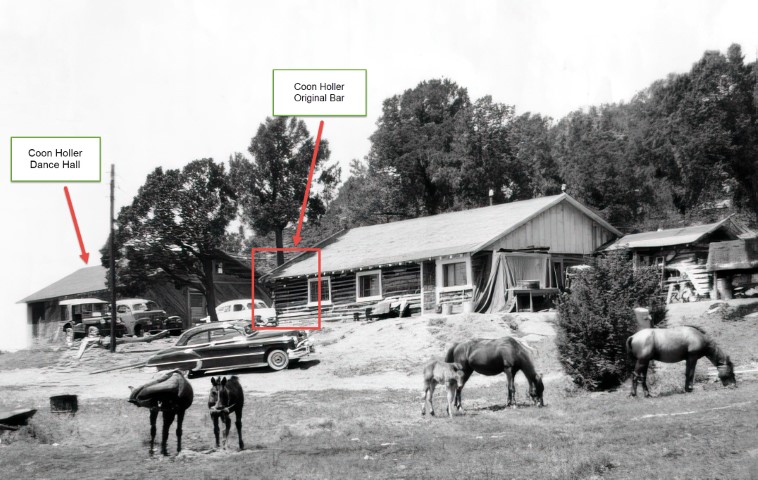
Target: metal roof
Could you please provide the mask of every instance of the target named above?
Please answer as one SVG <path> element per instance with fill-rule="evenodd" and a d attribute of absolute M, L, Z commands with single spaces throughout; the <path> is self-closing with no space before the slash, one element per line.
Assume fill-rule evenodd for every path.
<path fill-rule="evenodd" d="M 78 295 L 88 293 L 99 292 L 107 289 L 106 284 L 106 270 L 102 265 L 85 267 L 76 271 L 19 301 L 18 303 L 28 303 L 46 300 L 73 295 Z"/>
<path fill-rule="evenodd" d="M 562 194 L 455 212 L 351 229 L 337 235 L 315 246 L 321 248 L 321 265 L 323 273 L 401 263 L 443 256 L 477 252 L 521 226 L 541 213 L 563 201 L 571 204 L 617 236 L 622 234 L 596 214 L 568 195 Z M 315 274 L 317 270 L 317 258 L 315 253 L 309 252 L 290 260 L 270 273 L 268 278 L 281 278 Z"/>
<path fill-rule="evenodd" d="M 653 231 L 626 235 L 607 246 L 604 250 L 634 249 L 664 247 L 696 243 L 708 235 L 723 227 L 727 229 L 735 238 L 747 232 L 747 230 L 733 222 L 729 216 L 720 221 L 715 223 Z"/>

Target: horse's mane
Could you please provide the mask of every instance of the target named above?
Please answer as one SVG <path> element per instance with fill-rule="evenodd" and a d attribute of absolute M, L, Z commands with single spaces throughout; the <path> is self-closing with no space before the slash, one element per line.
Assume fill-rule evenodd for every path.
<path fill-rule="evenodd" d="M 684 326 L 695 329 L 704 335 L 708 336 L 708 334 L 706 330 L 705 330 L 701 327 L 693 325 L 682 325 Z"/>
<path fill-rule="evenodd" d="M 529 351 L 535 351 L 537 350 L 533 347 L 529 346 L 525 341 L 519 338 L 515 337 L 508 337 L 510 338 Z"/>

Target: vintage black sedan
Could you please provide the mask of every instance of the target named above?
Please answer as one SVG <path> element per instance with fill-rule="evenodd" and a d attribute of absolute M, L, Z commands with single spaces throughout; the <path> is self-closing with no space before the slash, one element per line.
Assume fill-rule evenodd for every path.
<path fill-rule="evenodd" d="M 271 331 L 251 330 L 248 325 L 230 322 L 221 322 L 202 325 L 186 331 L 180 336 L 173 347 L 159 352 L 148 359 L 147 366 L 153 366 L 160 370 L 179 369 L 188 370 L 194 375 L 241 368 L 262 367 L 267 366 L 276 371 L 286 369 L 290 362 L 298 361 L 315 351 L 305 331 Z"/>

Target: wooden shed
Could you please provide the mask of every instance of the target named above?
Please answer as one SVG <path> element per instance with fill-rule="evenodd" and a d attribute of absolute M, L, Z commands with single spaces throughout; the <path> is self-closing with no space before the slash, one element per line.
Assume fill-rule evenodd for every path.
<path fill-rule="evenodd" d="M 511 288 L 515 289 L 517 280 L 533 280 L 530 289 L 556 293 L 562 284 L 567 266 L 583 263 L 583 257 L 592 254 L 596 249 L 622 234 L 595 213 L 565 193 L 558 195 L 353 229 L 342 232 L 316 246 L 322 249 L 321 294 L 322 317 L 327 320 L 352 317 L 379 303 L 394 301 L 408 305 L 414 313 L 432 311 L 445 305 L 476 308 L 499 258 L 511 257 Z M 263 280 L 269 285 L 279 316 L 309 322 L 315 318 L 318 301 L 317 260 L 315 254 L 309 252 L 296 257 L 270 272 Z"/>
<path fill-rule="evenodd" d="M 731 287 L 741 288 L 745 290 L 758 286 L 758 238 L 747 238 L 730 241 L 715 242 L 710 244 L 707 262 L 707 270 L 714 275 L 714 283 L 721 277 Z M 716 297 L 719 292 L 714 292 Z"/>
<path fill-rule="evenodd" d="M 733 240 L 752 235 L 751 231 L 737 222 L 731 216 L 714 223 L 637 233 L 626 235 L 604 248 L 605 251 L 628 250 L 632 252 L 634 265 L 647 266 L 653 265 L 660 267 L 663 273 L 662 279 L 665 284 L 666 276 L 676 279 L 683 278 L 689 279 L 699 296 L 710 296 L 715 283 L 706 268 L 710 245 L 714 242 Z"/>

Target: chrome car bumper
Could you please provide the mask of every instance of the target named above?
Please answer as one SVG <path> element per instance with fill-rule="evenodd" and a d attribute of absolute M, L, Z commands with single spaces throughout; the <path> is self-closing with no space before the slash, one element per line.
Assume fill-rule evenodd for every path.
<path fill-rule="evenodd" d="M 315 353 L 315 348 L 309 340 L 305 340 L 297 345 L 295 349 L 288 349 L 287 353 L 290 360 L 297 359 L 301 359 Z"/>

